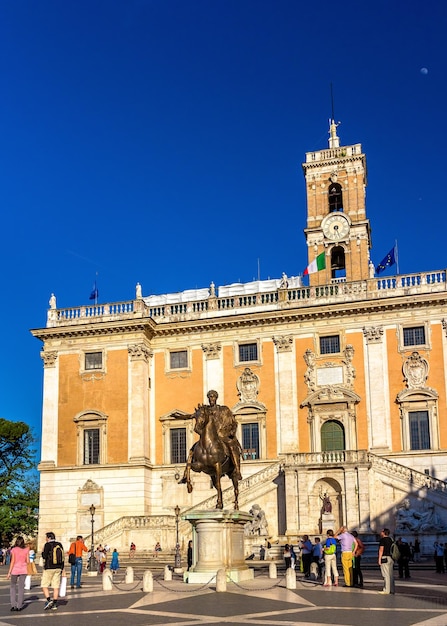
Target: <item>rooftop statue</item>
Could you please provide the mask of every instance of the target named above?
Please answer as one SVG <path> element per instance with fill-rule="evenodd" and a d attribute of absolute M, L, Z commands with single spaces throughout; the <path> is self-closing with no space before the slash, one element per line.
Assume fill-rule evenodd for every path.
<path fill-rule="evenodd" d="M 207 395 L 210 405 L 199 405 L 193 414 L 188 416 L 195 419 L 194 431 L 201 437 L 192 447 L 188 456 L 184 473 L 179 483 L 186 483 L 189 494 L 193 488 L 190 475 L 191 470 L 197 472 L 203 472 L 211 476 L 213 484 L 217 491 L 216 509 L 223 509 L 221 481 L 222 476 L 227 475 L 232 480 L 234 489 L 234 509 L 238 510 L 238 483 L 242 478 L 240 471 L 241 447 L 236 435 L 237 423 L 231 410 L 226 406 L 217 404 L 218 393 L 212 389 Z"/>

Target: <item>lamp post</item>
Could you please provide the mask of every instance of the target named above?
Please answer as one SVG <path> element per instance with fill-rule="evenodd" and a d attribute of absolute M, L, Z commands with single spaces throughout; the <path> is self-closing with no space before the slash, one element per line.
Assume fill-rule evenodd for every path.
<path fill-rule="evenodd" d="M 175 558 L 174 569 L 180 569 L 181 567 L 181 556 L 179 542 L 179 522 L 180 508 L 177 504 L 174 510 L 176 517 L 176 537 Z"/>
<path fill-rule="evenodd" d="M 91 517 L 91 551 L 89 565 L 89 573 L 96 571 L 97 568 L 96 563 L 96 559 L 94 553 L 94 517 L 96 509 L 94 505 L 92 504 L 89 509 Z"/>

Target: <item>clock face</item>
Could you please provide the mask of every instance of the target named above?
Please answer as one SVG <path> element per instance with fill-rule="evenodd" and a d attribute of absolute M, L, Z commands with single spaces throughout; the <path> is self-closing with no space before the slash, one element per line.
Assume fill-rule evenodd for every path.
<path fill-rule="evenodd" d="M 322 227 L 324 236 L 329 239 L 336 241 L 344 239 L 348 235 L 350 230 L 350 226 L 347 218 L 341 213 L 335 213 L 328 216 L 325 219 Z"/>

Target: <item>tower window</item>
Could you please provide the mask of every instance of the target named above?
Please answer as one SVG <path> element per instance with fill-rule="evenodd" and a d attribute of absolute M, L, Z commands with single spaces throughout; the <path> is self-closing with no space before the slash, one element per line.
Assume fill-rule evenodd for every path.
<path fill-rule="evenodd" d="M 329 186 L 328 195 L 329 208 L 329 212 L 339 211 L 343 211 L 342 192 L 342 188 L 340 184 L 334 182 Z"/>

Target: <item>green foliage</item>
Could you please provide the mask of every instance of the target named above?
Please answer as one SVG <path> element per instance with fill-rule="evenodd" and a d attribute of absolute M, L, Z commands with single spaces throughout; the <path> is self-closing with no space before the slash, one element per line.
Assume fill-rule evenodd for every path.
<path fill-rule="evenodd" d="M 34 439 L 28 425 L 22 422 L 12 422 L 0 417 L 0 540 L 9 541 L 18 533 L 29 536 L 33 534 L 37 528 L 38 499 L 39 495 L 38 479 L 35 467 L 35 452 L 33 448 Z"/>

